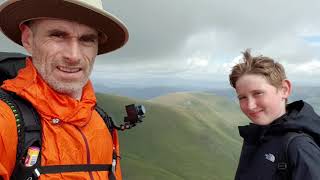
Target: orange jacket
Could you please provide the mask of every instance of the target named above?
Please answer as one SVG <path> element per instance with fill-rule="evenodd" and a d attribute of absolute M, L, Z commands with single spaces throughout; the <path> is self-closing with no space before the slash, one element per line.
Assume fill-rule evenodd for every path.
<path fill-rule="evenodd" d="M 78 101 L 67 96 L 56 92 L 49 87 L 37 73 L 30 59 L 27 59 L 26 67 L 20 70 L 17 77 L 13 79 L 4 81 L 2 88 L 15 93 L 32 103 L 40 116 L 42 128 L 42 141 L 41 166 L 50 165 L 90 164 L 112 164 L 112 159 L 113 145 L 112 138 L 107 127 L 101 117 L 94 109 L 96 103 L 96 99 L 91 82 L 87 83 L 83 90 L 83 94 L 80 101 Z M 12 111 L 4 102 L 0 101 L 0 174 L 5 180 L 9 180 L 15 164 L 16 159 L 17 137 L 17 130 L 14 116 Z M 42 175 L 40 177 L 41 180 L 50 179 L 108 179 L 108 172 L 103 171 L 97 172 L 78 172 Z M 116 171 L 117 180 L 122 180 L 119 159 L 118 161 Z M 116 148 L 119 156 L 119 151 L 117 134 L 115 134 Z M 51 120 L 57 118 L 61 121 L 57 124 L 53 124 Z"/>

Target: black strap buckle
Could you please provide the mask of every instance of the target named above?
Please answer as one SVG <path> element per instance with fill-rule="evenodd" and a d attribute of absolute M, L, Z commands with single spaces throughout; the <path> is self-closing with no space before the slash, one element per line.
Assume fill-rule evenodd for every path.
<path fill-rule="evenodd" d="M 39 178 L 41 174 L 38 168 L 35 168 L 33 172 L 33 175 L 38 178 Z"/>

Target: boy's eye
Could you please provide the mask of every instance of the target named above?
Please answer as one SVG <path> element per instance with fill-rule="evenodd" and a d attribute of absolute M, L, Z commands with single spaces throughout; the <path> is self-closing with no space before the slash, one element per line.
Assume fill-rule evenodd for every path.
<path fill-rule="evenodd" d="M 238 100 L 243 100 L 247 98 L 244 96 L 238 96 Z"/>
<path fill-rule="evenodd" d="M 254 92 L 253 94 L 254 96 L 258 96 L 263 95 L 263 92 Z"/>

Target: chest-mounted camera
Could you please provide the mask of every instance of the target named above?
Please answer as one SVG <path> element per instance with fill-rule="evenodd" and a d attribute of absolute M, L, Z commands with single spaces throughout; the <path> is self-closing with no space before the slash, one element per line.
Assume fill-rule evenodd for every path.
<path fill-rule="evenodd" d="M 143 118 L 145 118 L 146 109 L 145 108 L 143 105 L 139 105 L 131 104 L 130 105 L 126 105 L 125 107 L 127 115 L 128 116 L 124 117 L 124 124 L 119 125 L 121 126 L 117 126 L 113 125 L 119 130 L 121 130 L 123 131 L 127 129 L 129 129 L 135 126 L 136 126 L 137 123 L 141 123 Z"/>

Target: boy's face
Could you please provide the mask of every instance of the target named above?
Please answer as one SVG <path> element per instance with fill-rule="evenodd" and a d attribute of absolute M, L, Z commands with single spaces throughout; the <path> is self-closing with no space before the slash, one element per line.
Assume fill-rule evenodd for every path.
<path fill-rule="evenodd" d="M 286 104 L 286 100 L 290 94 L 291 86 L 289 80 L 284 80 L 282 83 L 282 87 L 278 88 L 278 89 L 269 83 L 266 78 L 260 75 L 250 74 L 241 76 L 236 83 L 236 90 L 242 112 L 255 124 L 262 125 L 267 125 L 271 123 L 276 119 L 286 113 L 286 109 L 285 108 Z"/>

